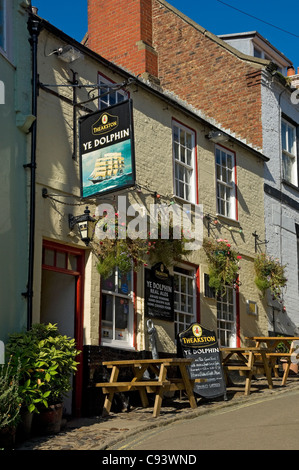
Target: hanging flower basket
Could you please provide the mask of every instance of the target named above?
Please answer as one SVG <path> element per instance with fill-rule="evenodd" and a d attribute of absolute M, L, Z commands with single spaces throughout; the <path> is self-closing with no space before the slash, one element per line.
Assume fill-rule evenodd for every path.
<path fill-rule="evenodd" d="M 286 286 L 287 280 L 285 273 L 285 269 L 286 265 L 282 265 L 279 260 L 262 253 L 257 256 L 254 262 L 255 271 L 256 275 L 255 279 L 255 283 L 258 288 L 262 293 L 263 297 L 265 294 L 267 289 L 269 289 L 271 293 L 274 300 L 281 300 L 282 288 Z"/>
<path fill-rule="evenodd" d="M 98 259 L 97 268 L 99 273 L 104 279 L 110 276 L 112 272 L 117 266 L 124 275 L 132 269 L 137 271 L 141 266 L 160 261 L 166 266 L 170 266 L 175 262 L 181 260 L 183 255 L 187 255 L 189 251 L 185 249 L 185 244 L 188 240 L 184 237 L 183 232 L 180 239 L 173 238 L 173 228 L 170 224 L 169 231 L 169 236 L 166 240 L 160 237 L 161 231 L 161 225 L 158 225 L 158 231 L 159 235 L 157 239 L 152 239 L 149 231 L 144 239 L 138 238 L 131 238 L 127 235 L 124 239 L 118 237 L 119 231 L 118 220 L 116 216 L 116 222 L 110 223 L 105 217 L 99 222 L 106 225 L 107 229 L 107 238 L 97 239 L 93 238 L 92 247 L 94 252 Z"/>
<path fill-rule="evenodd" d="M 242 257 L 237 252 L 231 248 L 231 244 L 225 239 L 209 240 L 211 239 L 203 239 L 203 248 L 208 259 L 209 269 L 209 286 L 215 289 L 216 295 L 225 293 L 226 286 L 236 287 L 238 284 L 239 262 Z"/>

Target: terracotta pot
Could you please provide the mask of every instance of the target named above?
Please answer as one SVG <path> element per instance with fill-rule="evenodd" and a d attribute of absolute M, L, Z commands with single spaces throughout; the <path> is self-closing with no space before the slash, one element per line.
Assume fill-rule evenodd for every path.
<path fill-rule="evenodd" d="M 33 422 L 33 428 L 34 432 L 40 435 L 55 434 L 59 433 L 61 428 L 62 417 L 63 409 L 63 404 L 54 404 L 56 405 L 51 405 L 47 408 L 40 410 L 40 413 L 34 415 Z"/>

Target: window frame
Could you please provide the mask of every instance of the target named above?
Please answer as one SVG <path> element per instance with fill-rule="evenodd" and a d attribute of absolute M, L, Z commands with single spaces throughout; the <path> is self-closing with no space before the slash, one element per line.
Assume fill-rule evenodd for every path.
<path fill-rule="evenodd" d="M 114 272 L 114 290 L 104 289 L 101 284 L 101 304 L 100 327 L 100 345 L 122 349 L 130 349 L 134 350 L 134 301 L 134 291 L 135 279 L 133 269 L 130 271 L 131 281 L 131 287 L 127 294 L 123 293 L 119 291 L 119 280 L 120 272 L 118 268 L 112 271 Z M 127 333 L 128 337 L 127 340 L 117 339 L 115 334 L 117 330 L 121 330 L 121 328 L 116 328 L 115 321 L 115 304 L 116 298 L 118 299 L 127 300 L 128 304 L 128 320 Z M 112 326 L 113 338 L 105 338 L 103 334 L 104 322 L 103 316 L 105 296 L 111 296 L 113 301 L 113 313 Z M 105 280 L 101 280 L 102 285 Z M 110 328 L 107 325 L 107 330 Z"/>
<path fill-rule="evenodd" d="M 7 4 L 6 0 L 0 0 L 0 11 L 3 10 L 3 16 L 2 20 L 3 24 L 0 25 L 2 28 L 3 43 L 2 44 L 1 35 L 0 36 L 0 51 L 6 55 L 7 37 Z M 1 16 L 0 14 L 0 18 L 1 20 Z"/>
<path fill-rule="evenodd" d="M 113 105 L 118 104 L 129 99 L 130 96 L 129 93 L 124 90 L 120 89 L 121 90 L 116 90 L 112 91 L 105 96 L 106 99 L 107 97 L 107 103 L 99 96 L 98 101 L 98 106 L 99 110 L 103 110 Z M 107 77 L 103 74 L 99 72 L 98 73 L 98 85 L 102 84 L 105 85 L 115 85 L 116 83 Z M 111 98 L 112 94 L 115 94 L 115 102 L 111 102 Z M 104 91 L 99 88 L 99 95 Z M 118 98 L 122 97 L 122 99 Z"/>
<path fill-rule="evenodd" d="M 215 168 L 216 190 L 216 211 L 217 215 L 230 219 L 234 220 L 238 220 L 237 199 L 237 185 L 236 162 L 236 157 L 235 152 L 221 145 L 217 144 L 215 147 Z M 218 179 L 217 170 L 217 150 L 231 156 L 232 160 L 232 166 L 231 170 L 232 180 L 230 186 L 226 181 L 222 181 Z M 219 188 L 230 188 L 229 196 L 229 200 L 223 199 L 224 202 L 225 206 L 228 202 L 229 206 L 229 210 L 225 209 L 224 214 L 219 204 L 219 199 L 222 199 L 218 194 Z M 220 155 L 220 164 L 221 162 L 221 153 Z M 221 177 L 223 173 L 221 169 Z"/>
<path fill-rule="evenodd" d="M 0 43 L 0 53 L 10 61 L 12 60 L 12 22 L 13 10 L 12 12 L 13 7 L 12 2 L 8 2 L 7 0 L 0 0 L 0 2 L 3 6 L 3 44 Z"/>
<path fill-rule="evenodd" d="M 298 127 L 295 123 L 288 119 L 284 116 L 282 116 L 281 121 L 281 156 L 282 174 L 282 178 L 285 182 L 293 185 L 298 187 Z M 288 174 L 286 174 L 284 162 L 284 159 L 289 159 L 292 163 L 290 179 Z M 290 149 L 288 145 L 289 143 L 288 135 L 291 128 L 293 139 L 292 149 Z M 284 139 L 283 137 L 283 125 L 287 126 L 286 127 L 286 134 Z M 285 140 L 287 149 L 283 147 L 283 142 Z"/>
<path fill-rule="evenodd" d="M 173 118 L 172 121 L 172 138 L 173 182 L 174 195 L 182 201 L 195 204 L 198 202 L 197 191 L 197 159 L 196 131 L 177 120 Z M 179 156 L 181 157 L 181 149 L 180 138 L 175 142 L 175 128 L 179 129 L 179 134 L 182 132 L 191 136 L 191 161 L 189 165 L 180 158 L 176 158 L 176 143 L 178 144 Z M 177 172 L 181 169 L 183 169 L 184 173 L 184 181 L 179 179 L 177 177 Z M 177 187 L 177 181 L 182 183 L 184 188 L 182 195 Z M 185 182 L 185 176 L 188 174 L 184 171 L 190 171 L 191 173 L 189 182 Z M 190 194 L 186 196 L 186 186 L 188 186 L 190 190 Z M 187 146 L 184 147 L 188 150 L 190 150 Z"/>
<path fill-rule="evenodd" d="M 226 293 L 223 295 L 217 297 L 217 334 L 219 345 L 221 347 L 237 347 L 237 294 L 235 289 L 230 286 L 226 286 Z M 222 314 L 224 311 L 224 305 L 228 306 L 232 305 L 232 312 L 233 319 L 231 320 L 226 319 L 219 315 L 220 311 Z M 232 293 L 232 303 L 229 303 L 228 292 Z M 220 327 L 220 322 L 224 323 L 224 327 Z M 224 343 L 222 340 L 224 333 L 225 339 Z M 221 311 L 219 310 L 219 306 L 221 306 Z M 226 304 L 224 301 L 227 299 Z"/>
<path fill-rule="evenodd" d="M 185 330 L 190 324 L 197 321 L 198 314 L 197 310 L 198 304 L 198 268 L 192 265 L 179 263 L 174 266 L 173 270 L 174 280 L 174 319 L 175 339 L 180 332 Z M 179 307 L 182 307 L 181 300 L 182 295 L 187 295 L 188 297 L 192 297 L 192 308 L 193 312 L 189 312 L 180 308 L 176 308 L 176 297 L 177 293 L 179 296 Z M 182 278 L 188 279 L 192 279 L 192 295 L 188 293 L 184 294 L 181 290 L 181 282 Z M 179 276 L 179 284 L 180 290 L 176 291 L 175 276 Z M 182 272 L 183 270 L 189 272 L 189 275 Z M 178 318 L 183 315 L 183 322 Z M 181 325 L 181 328 L 178 326 Z"/>

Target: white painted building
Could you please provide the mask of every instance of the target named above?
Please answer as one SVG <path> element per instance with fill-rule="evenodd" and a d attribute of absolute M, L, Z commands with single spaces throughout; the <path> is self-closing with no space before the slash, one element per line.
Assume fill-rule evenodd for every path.
<path fill-rule="evenodd" d="M 262 84 L 262 117 L 263 139 L 263 153 L 270 159 L 265 165 L 265 179 L 264 183 L 265 199 L 265 217 L 266 239 L 261 241 L 267 241 L 265 249 L 268 254 L 279 259 L 282 264 L 286 264 L 286 271 L 288 279 L 287 287 L 284 291 L 281 303 L 268 298 L 269 332 L 274 332 L 278 334 L 299 334 L 299 312 L 298 308 L 299 300 L 299 206 L 298 152 L 299 130 L 299 104 L 295 104 L 292 97 L 296 83 L 289 77 L 287 79 L 293 87 L 285 87 L 285 79 L 279 74 L 286 76 L 294 73 L 293 63 L 257 32 L 244 33 L 219 36 L 232 46 L 246 54 L 271 60 L 277 65 L 277 72 L 273 71 L 273 79 L 264 74 Z"/>

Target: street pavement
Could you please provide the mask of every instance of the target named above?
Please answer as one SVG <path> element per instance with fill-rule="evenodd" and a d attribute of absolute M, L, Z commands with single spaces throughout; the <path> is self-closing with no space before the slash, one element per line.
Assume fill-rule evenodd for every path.
<path fill-rule="evenodd" d="M 74 419 L 67 422 L 59 434 L 44 436 L 34 436 L 24 442 L 17 444 L 15 450 L 50 450 L 54 451 L 91 450 L 140 450 L 153 449 L 157 450 L 210 449 L 216 450 L 225 449 L 280 449 L 280 445 L 290 449 L 299 450 L 299 376 L 289 378 L 285 388 L 280 385 L 281 379 L 273 378 L 274 389 L 269 389 L 264 378 L 259 377 L 252 380 L 251 395 L 244 396 L 244 384 L 241 377 L 233 387 L 227 387 L 227 402 L 220 398 L 209 400 L 198 398 L 196 409 L 191 409 L 188 400 L 185 396 L 163 399 L 160 417 L 152 418 L 153 408 L 135 407 L 128 412 L 110 413 L 108 417 L 98 417 Z M 200 435 L 200 440 L 191 440 L 194 435 Z M 274 437 L 267 440 L 266 435 Z M 242 434 L 248 438 L 241 439 Z M 271 418 L 276 415 L 277 421 Z M 291 408 L 295 403 L 295 408 Z"/>

